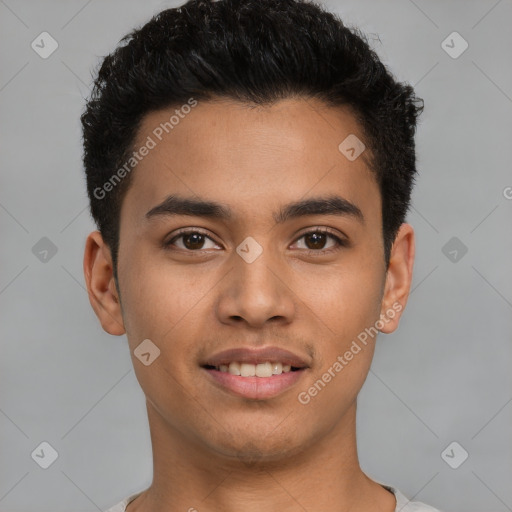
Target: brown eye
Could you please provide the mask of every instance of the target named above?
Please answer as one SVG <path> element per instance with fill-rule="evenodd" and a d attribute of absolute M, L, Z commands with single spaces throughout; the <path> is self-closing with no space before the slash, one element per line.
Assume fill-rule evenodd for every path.
<path fill-rule="evenodd" d="M 307 252 L 312 253 L 326 254 L 339 249 L 348 245 L 349 243 L 329 231 L 322 229 L 317 229 L 303 234 L 300 238 L 298 238 L 296 243 L 300 245 L 302 240 L 305 247 L 299 247 L 299 249 L 303 249 Z M 329 239 L 333 241 L 327 248 L 326 245 L 328 243 Z"/>
<path fill-rule="evenodd" d="M 327 236 L 325 233 L 316 232 L 312 232 L 305 235 L 306 245 L 308 249 L 317 250 L 323 249 L 326 242 Z"/>
<path fill-rule="evenodd" d="M 182 231 L 170 240 L 170 241 L 163 244 L 165 248 L 171 250 L 175 247 L 184 251 L 193 252 L 219 247 L 210 237 L 203 233 L 198 231 Z M 204 246 L 210 241 L 211 246 Z"/>
<path fill-rule="evenodd" d="M 197 249 L 201 249 L 204 244 L 205 240 L 205 236 L 199 233 L 193 233 L 187 234 L 182 236 L 183 240 L 183 244 L 187 249 L 192 250 Z"/>

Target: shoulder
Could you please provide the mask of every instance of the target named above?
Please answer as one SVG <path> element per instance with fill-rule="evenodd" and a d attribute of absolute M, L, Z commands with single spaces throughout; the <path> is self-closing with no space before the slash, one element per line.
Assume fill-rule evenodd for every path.
<path fill-rule="evenodd" d="M 442 512 L 442 511 L 424 503 L 415 501 L 410 501 L 401 491 L 394 487 L 388 485 L 380 484 L 382 485 L 393 493 L 395 496 L 397 504 L 396 507 L 395 512 Z"/>
<path fill-rule="evenodd" d="M 143 492 L 141 491 L 127 497 L 123 500 L 112 507 L 106 510 L 105 512 L 125 512 L 127 505 Z"/>

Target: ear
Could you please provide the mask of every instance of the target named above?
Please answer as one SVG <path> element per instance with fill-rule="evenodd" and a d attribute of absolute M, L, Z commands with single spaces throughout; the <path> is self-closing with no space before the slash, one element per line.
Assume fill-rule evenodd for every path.
<path fill-rule="evenodd" d="M 99 231 L 94 231 L 88 235 L 85 246 L 83 265 L 85 279 L 90 302 L 104 330 L 110 334 L 119 336 L 126 332 L 123 321 L 118 291 L 116 287 L 110 250 L 103 240 Z"/>
<path fill-rule="evenodd" d="M 398 232 L 391 250 L 389 266 L 387 271 L 383 297 L 381 307 L 381 325 L 384 326 L 378 330 L 384 333 L 390 333 L 397 329 L 401 315 L 406 305 L 410 291 L 412 280 L 413 268 L 415 253 L 415 238 L 414 231 L 411 225 L 403 223 Z"/>

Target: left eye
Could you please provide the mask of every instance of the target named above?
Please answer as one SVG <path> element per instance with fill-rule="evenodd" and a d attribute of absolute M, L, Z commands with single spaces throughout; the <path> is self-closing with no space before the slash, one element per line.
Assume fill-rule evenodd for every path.
<path fill-rule="evenodd" d="M 300 245 L 299 243 L 303 238 L 306 247 L 299 247 L 299 249 L 303 249 L 307 251 L 314 252 L 335 250 L 343 246 L 348 245 L 341 238 L 329 232 L 316 229 L 303 234 L 297 239 L 295 243 Z M 175 246 L 186 251 L 195 251 L 215 248 L 219 245 L 204 233 L 197 231 L 189 231 L 187 232 L 182 232 L 164 244 L 167 247 Z M 329 238 L 334 242 L 326 249 L 325 245 Z M 208 240 L 214 247 L 203 247 Z"/>
<path fill-rule="evenodd" d="M 320 230 L 311 231 L 302 235 L 298 240 L 304 239 L 306 245 L 305 249 L 311 251 L 317 251 L 321 250 L 337 248 L 346 244 L 342 240 L 332 233 Z M 329 238 L 335 242 L 328 248 L 324 247 L 327 239 Z"/>

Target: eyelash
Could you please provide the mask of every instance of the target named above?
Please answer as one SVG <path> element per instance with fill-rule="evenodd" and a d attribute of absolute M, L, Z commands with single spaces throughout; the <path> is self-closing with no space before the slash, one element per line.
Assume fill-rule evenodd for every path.
<path fill-rule="evenodd" d="M 299 249 L 302 251 L 316 256 L 328 254 L 335 252 L 349 245 L 349 243 L 345 240 L 336 235 L 326 228 L 316 228 L 303 233 L 295 240 L 295 243 L 304 237 L 311 234 L 318 234 L 318 233 L 327 235 L 336 241 L 336 246 L 328 249 Z M 183 229 L 176 234 L 170 241 L 164 243 L 163 245 L 166 250 L 171 250 L 172 244 L 177 240 L 187 235 L 196 234 L 202 235 L 218 245 L 220 245 L 203 231 L 198 229 Z M 200 249 L 196 250 L 184 249 L 177 249 L 189 253 L 200 253 L 204 251 Z"/>

